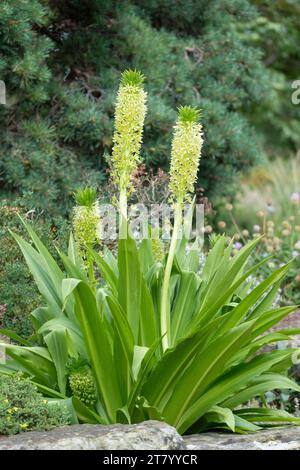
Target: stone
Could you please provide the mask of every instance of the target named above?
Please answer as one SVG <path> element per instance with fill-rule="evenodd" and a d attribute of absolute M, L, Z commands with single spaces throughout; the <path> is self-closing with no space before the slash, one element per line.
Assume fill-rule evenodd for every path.
<path fill-rule="evenodd" d="M 274 332 L 279 331 L 285 329 L 295 329 L 300 328 L 300 309 L 299 311 L 291 313 L 277 324 L 272 327 L 269 331 Z M 300 335 L 292 335 L 290 340 L 282 341 L 279 342 L 275 345 L 277 349 L 294 348 L 300 348 Z"/>
<path fill-rule="evenodd" d="M 9 437 L 0 437 L 0 451 L 3 450 L 142 450 L 180 450 L 185 449 L 184 442 L 182 438 L 173 427 L 161 422 L 153 421 L 148 421 L 142 423 L 130 425 L 91 425 L 87 424 L 67 426 L 43 432 L 28 432 Z"/>
<path fill-rule="evenodd" d="M 0 450 L 135 450 L 187 450 L 191 451 L 202 450 L 300 450 L 300 427 L 292 426 L 272 429 L 246 435 L 213 432 L 181 437 L 174 428 L 164 423 L 155 421 L 146 422 L 132 425 L 77 425 L 61 427 L 45 432 L 28 432 L 9 437 L 0 436 Z"/>
<path fill-rule="evenodd" d="M 184 441 L 187 449 L 190 450 L 300 450 L 300 427 L 296 426 L 289 426 L 291 427 L 278 428 L 270 430 L 265 430 L 254 433 L 243 435 L 224 433 L 206 433 L 195 435 L 184 436 Z"/>

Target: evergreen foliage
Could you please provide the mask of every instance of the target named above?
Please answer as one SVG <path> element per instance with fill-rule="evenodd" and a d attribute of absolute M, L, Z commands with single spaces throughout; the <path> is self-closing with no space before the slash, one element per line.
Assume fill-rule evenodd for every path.
<path fill-rule="evenodd" d="M 15 0 L 2 3 L 0 10 L 0 75 L 7 85 L 8 105 L 0 110 L 1 125 L 0 176 L 1 191 L 14 200 L 21 197 L 28 208 L 42 209 L 55 216 L 59 213 L 66 214 L 72 200 L 73 191 L 84 184 L 101 184 L 112 145 L 111 134 L 112 101 L 116 89 L 119 72 L 127 68 L 139 68 L 148 78 L 146 88 L 152 95 L 146 124 L 147 134 L 143 150 L 147 164 L 157 167 L 168 167 L 170 145 L 169 134 L 174 118 L 174 111 L 179 103 L 190 103 L 203 109 L 203 119 L 206 139 L 200 184 L 211 194 L 230 192 L 237 173 L 253 164 L 261 154 L 255 133 L 243 115 L 251 103 L 260 102 L 266 95 L 266 71 L 260 60 L 260 50 L 243 43 L 237 25 L 247 23 L 256 17 L 256 13 L 247 0 L 203 1 L 174 2 L 170 0 L 134 1 L 119 2 L 103 0 L 69 0 L 64 2 L 40 0 Z"/>
<path fill-rule="evenodd" d="M 252 122 L 263 132 L 267 149 L 272 154 L 285 156 L 290 152 L 293 156 L 300 146 L 300 106 L 292 103 L 293 82 L 300 79 L 299 69 L 300 53 L 299 45 L 300 41 L 300 30 L 299 26 L 300 16 L 300 5 L 298 0 L 252 0 L 259 12 L 259 16 L 243 28 L 242 35 L 245 40 L 253 46 L 259 46 L 264 51 L 263 60 L 270 72 L 269 86 L 270 90 L 269 98 L 264 105 L 255 106 L 252 115 Z"/>

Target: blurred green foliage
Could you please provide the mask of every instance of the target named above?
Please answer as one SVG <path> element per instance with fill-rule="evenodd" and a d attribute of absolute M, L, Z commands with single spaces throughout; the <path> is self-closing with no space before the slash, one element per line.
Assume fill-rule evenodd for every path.
<path fill-rule="evenodd" d="M 300 4 L 298 0 L 250 0 L 258 9 L 259 16 L 255 20 L 240 28 L 242 37 L 248 44 L 260 47 L 263 51 L 263 61 L 270 74 L 268 100 L 253 107 L 251 120 L 264 136 L 264 145 L 270 155 L 280 155 L 284 157 L 298 150 L 300 146 L 300 105 L 293 104 L 291 98 L 293 91 L 292 86 L 293 82 L 300 79 L 300 71 L 299 67 L 300 59 L 300 30 L 299 26 L 300 20 Z"/>

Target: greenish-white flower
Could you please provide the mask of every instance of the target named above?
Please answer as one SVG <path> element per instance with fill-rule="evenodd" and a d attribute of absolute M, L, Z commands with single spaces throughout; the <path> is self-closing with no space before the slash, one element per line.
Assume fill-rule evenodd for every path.
<path fill-rule="evenodd" d="M 78 191 L 75 195 L 76 205 L 73 210 L 73 226 L 74 236 L 79 253 L 84 257 L 86 256 L 87 249 L 92 247 L 100 242 L 99 234 L 100 232 L 100 216 L 99 205 L 96 196 L 96 191 L 92 188 L 87 188 Z"/>
<path fill-rule="evenodd" d="M 202 136 L 202 126 L 199 122 L 199 110 L 188 106 L 179 108 L 178 120 L 174 128 L 174 134 L 172 144 L 169 188 L 171 192 L 173 201 L 181 204 L 190 201 L 194 189 L 194 185 L 197 179 L 197 174 L 199 166 L 203 141 Z"/>
<path fill-rule="evenodd" d="M 128 70 L 123 73 L 120 86 L 117 97 L 115 115 L 115 130 L 113 140 L 114 144 L 112 154 L 112 175 L 116 184 L 121 191 L 131 192 L 133 188 L 131 178 L 140 161 L 140 151 L 142 140 L 143 128 L 146 112 L 146 93 L 143 89 L 143 85 L 144 77 L 139 71 Z"/>

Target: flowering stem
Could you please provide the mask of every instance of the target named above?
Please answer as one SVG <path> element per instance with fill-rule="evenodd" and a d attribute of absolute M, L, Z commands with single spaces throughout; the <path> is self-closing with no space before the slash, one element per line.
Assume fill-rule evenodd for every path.
<path fill-rule="evenodd" d="M 120 237 L 121 239 L 125 239 L 127 235 L 126 225 L 127 219 L 127 194 L 126 189 L 121 189 L 120 194 L 119 200 L 120 220 L 119 227 Z"/>
<path fill-rule="evenodd" d="M 179 231 L 180 231 L 182 220 L 182 204 L 177 202 L 174 206 L 174 224 L 172 236 L 166 265 L 164 275 L 163 283 L 162 287 L 161 306 L 161 326 L 162 344 L 164 352 L 168 348 L 169 344 L 169 339 L 168 335 L 170 334 L 169 328 L 170 324 L 170 312 L 169 297 L 170 293 L 169 288 L 171 273 L 176 250 Z"/>
<path fill-rule="evenodd" d="M 88 274 L 91 287 L 95 290 L 96 288 L 96 282 L 94 270 L 94 264 L 93 259 L 89 253 L 87 255 L 87 262 Z M 92 249 L 94 247 L 90 246 L 88 248 Z"/>

